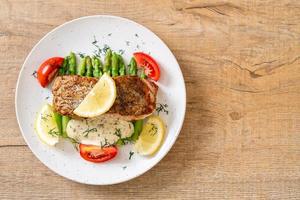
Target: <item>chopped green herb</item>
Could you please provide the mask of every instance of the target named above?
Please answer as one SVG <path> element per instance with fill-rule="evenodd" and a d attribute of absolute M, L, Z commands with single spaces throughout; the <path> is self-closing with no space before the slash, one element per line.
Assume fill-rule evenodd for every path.
<path fill-rule="evenodd" d="M 115 135 L 120 138 L 121 138 L 121 130 L 118 128 L 116 128 L 116 132 L 115 130 L 114 135 Z"/>
<path fill-rule="evenodd" d="M 104 46 L 102 50 L 105 54 L 109 48 L 110 50 L 110 47 L 106 44 L 104 44 Z"/>
<path fill-rule="evenodd" d="M 134 152 L 130 151 L 129 154 L 129 160 L 131 160 L 131 159 L 134 154 Z"/>
<path fill-rule="evenodd" d="M 97 40 L 95 35 L 92 37 L 94 37 L 94 41 L 91 43 L 95 45 L 98 41 Z"/>
<path fill-rule="evenodd" d="M 47 121 L 48 119 L 46 116 L 42 115 L 41 114 L 41 118 L 43 121 Z"/>
<path fill-rule="evenodd" d="M 77 150 L 75 151 L 79 151 L 79 143 L 72 143 L 74 148 Z"/>
<path fill-rule="evenodd" d="M 78 144 L 79 146 L 79 142 L 72 138 L 68 137 L 66 138 L 69 139 L 71 143 L 72 143 L 74 148 L 78 151 L 79 149 Z"/>
<path fill-rule="evenodd" d="M 101 57 L 102 51 L 102 49 L 96 44 L 93 45 L 97 48 L 93 51 L 93 52 L 95 56 L 100 57 Z"/>
<path fill-rule="evenodd" d="M 163 112 L 167 114 L 168 116 L 169 111 L 167 110 L 168 106 L 169 105 L 165 104 L 158 103 L 158 107 L 156 109 L 158 115 L 161 113 L 159 112 Z"/>
<path fill-rule="evenodd" d="M 88 128 L 82 133 L 84 137 L 87 137 L 89 133 L 93 132 L 97 132 L 97 128 L 94 128 L 90 129 Z"/>
<path fill-rule="evenodd" d="M 59 132 L 54 130 L 57 128 L 55 127 L 53 128 L 50 130 L 49 130 L 48 134 L 54 137 L 54 136 L 58 136 L 59 134 Z"/>
<path fill-rule="evenodd" d="M 95 56 L 100 57 L 102 56 L 100 55 L 104 53 L 105 55 L 106 49 L 108 46 L 106 45 L 105 44 L 103 48 L 101 48 L 98 44 L 98 42 L 94 34 L 94 39 L 92 43 L 92 45 L 96 47 L 96 48 L 93 52 Z"/>
<path fill-rule="evenodd" d="M 97 49 L 93 51 L 94 55 L 94 56 L 99 57 L 101 57 L 102 50 L 101 49 L 97 47 Z"/>
<path fill-rule="evenodd" d="M 80 58 L 84 58 L 85 57 L 85 53 L 79 52 L 77 53 Z"/>
<path fill-rule="evenodd" d="M 121 49 L 118 51 L 120 55 L 123 55 L 125 51 L 126 50 Z"/>
<path fill-rule="evenodd" d="M 157 134 L 158 129 L 156 125 L 152 123 L 150 123 L 152 127 L 151 128 L 149 132 L 151 136 L 152 135 L 153 136 Z"/>
<path fill-rule="evenodd" d="M 35 69 L 34 71 L 31 75 L 35 78 L 37 78 L 37 71 Z"/>
<path fill-rule="evenodd" d="M 50 116 L 51 118 L 51 115 L 49 114 L 45 114 L 43 115 L 42 113 L 41 118 L 42 120 L 47 121 Z"/>
<path fill-rule="evenodd" d="M 119 146 L 125 145 L 130 143 L 133 142 L 131 137 L 126 137 L 128 138 L 119 138 L 117 142 L 115 144 Z"/>
<path fill-rule="evenodd" d="M 110 146 L 110 144 L 108 142 L 107 138 L 104 138 L 104 143 L 103 145 L 101 140 L 100 145 L 102 147 L 104 147 Z"/>

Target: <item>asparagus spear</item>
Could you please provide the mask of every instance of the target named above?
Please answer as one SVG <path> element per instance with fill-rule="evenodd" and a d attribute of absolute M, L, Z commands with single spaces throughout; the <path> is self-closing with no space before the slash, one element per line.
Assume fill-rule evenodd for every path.
<path fill-rule="evenodd" d="M 66 130 L 68 123 L 70 120 L 71 119 L 67 116 L 62 116 L 62 137 L 66 138 L 67 136 L 68 138 Z"/>
<path fill-rule="evenodd" d="M 53 114 L 55 121 L 56 122 L 59 134 L 62 135 L 62 115 L 61 115 L 58 113 L 54 111 L 53 110 Z M 68 57 L 65 57 L 62 65 L 59 69 L 59 75 L 62 76 L 60 75 L 64 75 L 66 74 L 68 69 L 67 70 L 68 64 Z"/>
<path fill-rule="evenodd" d="M 138 120 L 134 122 L 134 132 L 132 136 L 131 137 L 132 140 L 135 141 L 137 140 L 139 136 L 141 131 L 142 131 L 143 121 L 144 120 Z M 137 66 L 136 62 L 134 58 L 132 58 L 129 65 L 129 74 L 132 75 L 137 75 Z"/>
<path fill-rule="evenodd" d="M 71 51 L 69 57 L 68 61 L 69 67 L 69 72 L 71 75 L 75 75 L 76 73 L 76 57 L 74 53 L 72 52 Z"/>
<path fill-rule="evenodd" d="M 121 76 L 126 74 L 126 69 L 124 61 L 121 55 L 118 55 L 119 65 L 119 75 Z"/>
<path fill-rule="evenodd" d="M 106 53 L 105 58 L 103 69 L 104 74 L 105 73 L 108 73 L 110 76 L 111 61 L 112 53 L 111 49 L 108 49 Z"/>
<path fill-rule="evenodd" d="M 86 72 L 86 76 L 91 77 L 93 76 L 93 71 L 92 62 L 90 56 L 87 56 L 86 59 L 86 65 L 87 71 Z"/>
<path fill-rule="evenodd" d="M 101 68 L 103 67 L 102 64 L 102 63 L 95 55 L 92 59 L 93 71 L 93 76 L 96 77 L 100 77 L 102 74 Z"/>
<path fill-rule="evenodd" d="M 137 75 L 137 66 L 136 62 L 134 58 L 131 58 L 131 60 L 129 66 L 129 74 L 132 75 Z"/>
<path fill-rule="evenodd" d="M 132 140 L 135 141 L 137 140 L 142 130 L 143 126 L 143 120 L 138 120 L 134 122 L 134 132 L 131 137 Z"/>
<path fill-rule="evenodd" d="M 68 67 L 69 71 L 68 69 L 70 75 L 75 75 L 76 73 L 76 57 L 74 53 L 72 52 L 71 52 L 68 58 Z M 70 119 L 68 116 L 62 116 L 62 137 L 67 137 L 67 135 L 66 131 L 67 125 Z"/>
<path fill-rule="evenodd" d="M 111 69 L 112 73 L 113 78 L 114 77 L 118 76 L 119 72 L 118 74 L 118 55 L 114 52 L 112 55 L 112 62 L 111 67 L 112 65 L 112 71 Z"/>
<path fill-rule="evenodd" d="M 58 129 L 59 135 L 62 135 L 62 115 L 61 115 L 58 113 L 57 112 L 53 112 L 53 115 Z"/>
<path fill-rule="evenodd" d="M 86 72 L 86 57 L 85 57 L 83 58 L 82 58 L 80 63 L 78 71 L 77 70 L 78 75 L 84 76 Z"/>
<path fill-rule="evenodd" d="M 68 57 L 65 57 L 62 65 L 59 69 L 59 75 L 65 75 L 67 71 L 66 72 L 68 63 Z"/>

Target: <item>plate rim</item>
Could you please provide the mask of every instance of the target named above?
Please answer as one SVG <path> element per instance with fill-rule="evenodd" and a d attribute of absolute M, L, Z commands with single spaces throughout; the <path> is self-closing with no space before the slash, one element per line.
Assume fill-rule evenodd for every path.
<path fill-rule="evenodd" d="M 67 21 L 60 25 L 55 27 L 44 35 L 33 47 L 24 60 L 20 71 L 18 77 L 15 92 L 15 112 L 18 125 L 23 138 L 31 151 L 38 160 L 49 169 L 55 173 L 69 180 L 79 183 L 89 185 L 112 185 L 121 183 L 129 181 L 142 175 L 151 169 L 161 161 L 169 152 L 174 145 L 182 129 L 184 123 L 186 112 L 186 88 L 184 79 L 182 71 L 178 62 L 174 54 L 163 40 L 151 30 L 145 26 L 134 21 L 130 19 L 118 16 L 112 15 L 88 15 L 90 16 L 85 16 L 77 18 Z M 109 183 L 100 184 L 102 183 L 88 183 L 83 180 L 76 180 L 70 177 L 66 176 L 60 172 L 56 171 L 46 164 L 46 162 L 42 161 L 29 144 L 27 137 L 25 137 L 23 128 L 20 126 L 19 112 L 17 104 L 18 100 L 18 94 L 21 75 L 23 73 L 25 65 L 33 52 L 38 46 L 41 42 L 51 34 L 62 27 L 74 22 L 90 18 L 109 18 L 118 19 L 122 21 L 126 21 L 142 28 L 152 33 L 156 39 L 160 41 L 162 45 L 166 47 L 170 54 L 176 62 L 178 68 L 180 72 L 180 78 L 183 83 L 183 94 L 181 94 L 183 97 L 184 108 L 183 109 L 183 114 L 180 119 L 181 123 L 177 132 L 174 136 L 172 140 L 166 150 L 159 159 L 132 176 L 128 176 L 121 179 L 117 181 L 112 181 Z"/>

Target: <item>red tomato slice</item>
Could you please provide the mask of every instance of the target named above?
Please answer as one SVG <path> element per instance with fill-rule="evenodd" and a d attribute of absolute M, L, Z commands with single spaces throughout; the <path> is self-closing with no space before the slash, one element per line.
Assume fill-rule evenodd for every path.
<path fill-rule="evenodd" d="M 98 163 L 107 161 L 113 158 L 117 155 L 117 148 L 113 146 L 105 147 L 101 148 L 100 146 L 90 145 L 81 144 L 79 145 L 80 153 L 81 157 L 86 160 L 91 162 Z"/>
<path fill-rule="evenodd" d="M 45 87 L 52 81 L 60 66 L 62 65 L 64 58 L 60 57 L 52 57 L 43 62 L 40 66 L 37 71 L 37 78 L 40 83 L 42 87 Z"/>
<path fill-rule="evenodd" d="M 156 81 L 159 80 L 160 76 L 160 70 L 158 65 L 156 61 L 149 55 L 142 52 L 137 52 L 133 54 L 136 61 L 138 65 L 139 66 L 143 67 L 145 70 L 145 74 L 152 79 Z"/>

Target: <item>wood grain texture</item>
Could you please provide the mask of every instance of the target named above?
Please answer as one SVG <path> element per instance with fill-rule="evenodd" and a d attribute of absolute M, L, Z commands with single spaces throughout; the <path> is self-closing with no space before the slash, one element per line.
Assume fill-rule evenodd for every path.
<path fill-rule="evenodd" d="M 247 1 L 196 0 L 112 1 L 20 1 L 0 0 L 0 78 L 0 155 L 0 199 L 300 199 L 300 9 L 300 1 L 277 0 Z M 23 61 L 35 43 L 51 29 L 67 21 L 78 17 L 97 14 L 108 14 L 122 16 L 136 21 L 148 27 L 166 42 L 178 60 L 184 75 L 187 89 L 187 110 L 185 122 L 181 133 L 176 143 L 168 155 L 156 166 L 144 175 L 126 183 L 110 186 L 91 186 L 83 185 L 66 180 L 48 169 L 35 158 L 23 140 L 15 118 L 14 103 L 14 94 L 17 77 Z"/>

